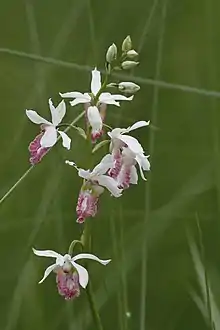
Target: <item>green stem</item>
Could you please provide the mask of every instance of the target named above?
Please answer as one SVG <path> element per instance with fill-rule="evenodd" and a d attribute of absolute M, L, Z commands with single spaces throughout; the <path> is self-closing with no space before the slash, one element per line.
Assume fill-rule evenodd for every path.
<path fill-rule="evenodd" d="M 68 253 L 71 257 L 72 256 L 75 245 L 78 244 L 82 247 L 81 248 L 83 247 L 82 241 L 77 240 L 73 240 L 75 241 L 72 241 L 69 247 Z"/>
<path fill-rule="evenodd" d="M 86 292 L 90 308 L 93 319 L 96 326 L 96 330 L 103 330 L 103 326 L 102 325 L 100 316 L 98 312 L 98 310 L 95 303 L 93 292 L 92 293 L 91 278 L 86 288 Z M 85 225 L 81 239 L 84 249 L 85 252 L 88 253 L 91 251 L 91 236 L 89 220 L 86 221 Z M 86 267 L 88 271 L 88 266 L 86 263 Z"/>
<path fill-rule="evenodd" d="M 91 278 L 86 288 L 86 292 L 91 312 L 94 322 L 95 325 L 96 323 L 96 330 L 103 330 L 103 325 L 102 327 L 101 319 L 96 306 L 93 293 L 92 291 L 91 282 Z M 89 253 L 91 250 L 91 239 L 90 222 L 88 219 L 85 223 L 84 229 L 80 240 L 81 240 L 83 247 L 83 249 L 85 253 Z M 88 125 L 87 128 L 87 138 L 89 150 L 91 154 L 91 155 L 89 163 L 89 168 L 92 169 L 93 165 L 93 158 L 92 149 L 93 149 L 90 132 L 89 127 Z M 108 78 L 109 74 L 107 73 L 103 84 L 94 99 L 95 105 L 98 101 L 98 99 L 103 90 L 105 90 L 108 80 Z M 85 265 L 88 271 L 88 267 L 87 262 Z"/>
<path fill-rule="evenodd" d="M 87 296 L 91 311 L 94 321 L 94 322 L 96 325 L 96 330 L 103 330 L 103 328 L 100 316 L 97 310 L 94 299 L 91 284 L 91 279 L 87 286 L 86 290 Z"/>

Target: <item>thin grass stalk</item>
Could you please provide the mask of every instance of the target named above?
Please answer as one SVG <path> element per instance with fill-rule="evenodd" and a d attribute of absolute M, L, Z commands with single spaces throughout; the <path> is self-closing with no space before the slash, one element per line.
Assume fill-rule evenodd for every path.
<path fill-rule="evenodd" d="M 36 166 L 32 165 L 26 171 L 18 180 L 5 194 L 0 200 L 0 206 L 6 199 L 16 188 L 27 176 L 32 170 L 32 169 Z M 70 126 L 65 129 L 64 132 L 68 132 L 71 127 L 71 125 L 73 125 L 77 122 L 84 116 L 85 112 L 86 111 L 82 111 L 71 123 Z M 57 140 L 58 141 L 59 141 L 61 137 L 59 136 Z M 50 148 L 49 152 L 51 150 Z"/>
<path fill-rule="evenodd" d="M 198 230 L 199 237 L 199 241 L 201 256 L 204 267 L 205 288 L 206 298 L 206 306 L 207 308 L 210 325 L 210 327 L 212 330 L 216 330 L 215 327 L 214 320 L 213 322 L 212 310 L 210 294 L 210 288 L 209 284 L 208 273 L 206 264 L 205 251 L 203 240 L 203 236 L 201 228 L 199 218 L 197 213 L 196 215 L 196 222 Z"/>

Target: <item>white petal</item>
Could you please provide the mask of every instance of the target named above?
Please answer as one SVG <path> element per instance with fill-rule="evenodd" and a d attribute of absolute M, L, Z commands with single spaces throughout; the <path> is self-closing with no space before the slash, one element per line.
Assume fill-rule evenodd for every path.
<path fill-rule="evenodd" d="M 91 174 L 90 170 L 85 170 L 80 168 L 78 171 L 78 175 L 82 178 L 86 179 L 90 179 L 91 175 Z"/>
<path fill-rule="evenodd" d="M 103 93 L 102 92 L 100 96 L 99 97 L 99 102 L 102 103 L 106 104 L 110 104 L 118 106 L 120 106 L 119 102 L 116 102 L 111 94 L 107 92 Z"/>
<path fill-rule="evenodd" d="M 30 110 L 26 110 L 26 114 L 29 119 L 34 123 L 37 124 L 41 124 L 52 125 L 51 123 L 39 115 L 38 114 L 36 111 Z"/>
<path fill-rule="evenodd" d="M 68 92 L 66 93 L 59 93 L 60 96 L 64 98 L 80 98 L 82 97 L 83 99 L 84 94 L 80 92 Z"/>
<path fill-rule="evenodd" d="M 139 166 L 141 176 L 143 180 L 147 181 L 147 180 L 144 175 L 142 168 L 142 162 L 140 158 L 138 157 L 136 157 L 136 160 Z"/>
<path fill-rule="evenodd" d="M 86 95 L 82 95 L 84 96 L 74 99 L 76 100 L 70 101 L 70 105 L 73 106 L 77 105 L 78 104 L 82 104 L 89 103 L 91 100 L 91 98 L 88 94 L 88 96 Z"/>
<path fill-rule="evenodd" d="M 123 147 L 122 149 L 123 163 L 126 165 L 136 164 L 136 155 L 131 149 L 127 147 Z"/>
<path fill-rule="evenodd" d="M 147 121 L 139 121 L 137 122 L 131 126 L 126 129 L 126 132 L 129 132 L 138 128 L 145 127 L 143 126 L 148 126 L 150 123 L 150 121 L 146 122 Z"/>
<path fill-rule="evenodd" d="M 113 166 L 113 156 L 110 154 L 106 154 L 108 155 L 105 155 L 97 166 L 95 166 L 94 170 L 93 168 L 92 174 L 100 175 L 105 174 L 108 170 L 109 169 Z"/>
<path fill-rule="evenodd" d="M 45 270 L 43 278 L 39 281 L 39 285 L 40 284 L 46 279 L 46 276 L 47 278 L 49 274 L 55 269 L 56 269 L 57 265 L 55 264 L 54 264 L 50 266 Z"/>
<path fill-rule="evenodd" d="M 131 101 L 132 100 L 134 96 L 133 95 L 129 97 L 123 96 L 125 95 L 117 94 L 113 94 L 112 97 L 115 101 L 125 101 L 123 100 L 127 101 Z"/>
<path fill-rule="evenodd" d="M 112 178 L 106 175 L 99 175 L 101 176 L 97 176 L 96 180 L 98 181 L 99 185 L 103 186 L 104 187 L 109 190 L 110 193 L 115 197 L 120 197 L 122 194 L 122 189 L 119 189 L 117 186 L 117 182 Z"/>
<path fill-rule="evenodd" d="M 32 249 L 35 255 L 40 256 L 46 257 L 50 257 L 57 258 L 61 256 L 60 254 L 52 250 L 37 250 L 33 248 Z"/>
<path fill-rule="evenodd" d="M 54 106 L 51 99 L 49 99 L 49 105 L 51 113 L 52 118 L 52 122 L 54 126 L 57 126 L 62 120 L 65 115 L 66 111 L 66 106 L 64 100 L 63 100 L 59 103 L 57 107 L 54 107 Z"/>
<path fill-rule="evenodd" d="M 150 161 L 149 163 L 148 158 L 151 156 L 147 155 L 149 156 L 143 156 L 145 157 L 144 161 L 142 158 L 142 165 L 143 169 L 149 171 L 150 169 Z"/>
<path fill-rule="evenodd" d="M 71 141 L 71 140 L 66 133 L 62 131 L 58 131 L 58 132 L 60 135 L 62 139 L 62 143 L 65 148 L 69 150 L 70 149 Z"/>
<path fill-rule="evenodd" d="M 57 141 L 57 132 L 55 127 L 53 126 L 46 126 L 45 129 L 44 135 L 42 137 L 40 141 L 41 146 L 44 147 L 52 147 Z"/>
<path fill-rule="evenodd" d="M 139 153 L 143 153 L 143 149 L 141 145 L 136 138 L 126 135 L 120 135 L 120 137 L 117 137 L 126 144 L 127 144 L 127 145 L 131 151 L 137 154 Z"/>
<path fill-rule="evenodd" d="M 120 135 L 127 132 L 127 129 L 119 128 L 114 128 L 112 131 L 107 133 L 111 139 L 117 138 L 121 136 Z"/>
<path fill-rule="evenodd" d="M 98 109 L 96 106 L 90 106 L 87 111 L 87 116 L 89 123 L 91 126 L 93 130 L 97 131 L 101 131 L 102 127 L 102 119 Z"/>
<path fill-rule="evenodd" d="M 91 92 L 95 95 L 97 94 L 101 87 L 101 76 L 100 71 L 99 71 L 95 68 L 96 69 L 92 70 L 92 74 L 91 87 Z"/>
<path fill-rule="evenodd" d="M 75 261 L 81 259 L 89 259 L 94 260 L 102 264 L 103 265 L 107 265 L 111 260 L 112 259 L 104 260 L 100 259 L 96 256 L 92 254 L 84 253 L 80 253 L 82 254 L 79 254 L 73 257 L 72 260 Z"/>
<path fill-rule="evenodd" d="M 72 260 L 71 262 L 73 266 L 77 271 L 79 276 L 79 281 L 80 285 L 84 288 L 86 288 L 87 284 L 88 284 L 89 276 L 87 270 L 82 266 L 76 263 Z"/>
<path fill-rule="evenodd" d="M 137 184 L 138 182 L 138 177 L 137 170 L 134 164 L 132 167 L 131 165 L 131 171 L 130 175 L 131 173 L 130 182 L 132 184 Z"/>
<path fill-rule="evenodd" d="M 136 155 L 136 160 L 139 161 L 143 169 L 147 171 L 150 171 L 150 163 L 148 159 L 151 156 L 147 155 L 149 156 L 145 156 L 144 154 L 138 154 L 140 155 Z"/>

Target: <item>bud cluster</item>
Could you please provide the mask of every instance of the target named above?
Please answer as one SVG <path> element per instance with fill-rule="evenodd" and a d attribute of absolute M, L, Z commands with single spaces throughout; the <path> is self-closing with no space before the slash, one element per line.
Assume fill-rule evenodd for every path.
<path fill-rule="evenodd" d="M 132 41 L 130 36 L 127 36 L 122 43 L 121 48 L 121 54 L 122 55 L 118 54 L 118 50 L 117 47 L 114 42 L 108 49 L 106 53 L 106 64 L 107 68 L 111 67 L 112 71 L 114 69 L 118 70 L 120 69 L 124 70 L 128 70 L 133 68 L 139 64 L 136 60 L 139 54 L 132 48 Z"/>

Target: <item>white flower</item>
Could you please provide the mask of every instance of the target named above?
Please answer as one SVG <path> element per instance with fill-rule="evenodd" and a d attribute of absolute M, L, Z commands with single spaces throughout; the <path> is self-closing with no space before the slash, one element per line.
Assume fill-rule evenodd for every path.
<path fill-rule="evenodd" d="M 81 103 L 86 105 L 86 109 L 87 109 L 86 113 L 89 124 L 92 129 L 91 136 L 92 134 L 92 140 L 94 141 L 102 135 L 103 116 L 102 116 L 100 108 L 103 104 L 105 105 L 110 104 L 120 106 L 119 101 L 125 100 L 129 101 L 133 99 L 133 96 L 128 97 L 118 94 L 113 95 L 108 92 L 103 92 L 97 97 L 102 85 L 101 80 L 101 76 L 100 72 L 95 68 L 92 72 L 91 89 L 91 93 L 70 92 L 64 93 L 60 93 L 61 97 L 66 98 L 71 98 L 75 100 L 70 101 L 71 107 Z"/>
<path fill-rule="evenodd" d="M 63 101 L 60 102 L 57 107 L 54 107 L 54 106 L 51 99 L 49 99 L 49 106 L 51 113 L 52 118 L 52 122 L 50 122 L 45 119 L 39 115 L 36 111 L 30 110 L 26 110 L 26 114 L 27 116 L 33 123 L 38 124 L 44 124 L 42 125 L 43 127 L 44 133 L 40 141 L 41 147 L 45 148 L 52 147 L 56 143 L 58 138 L 57 133 L 59 133 L 62 139 L 63 146 L 69 150 L 70 148 L 71 140 L 64 131 L 60 131 L 56 128 L 61 122 L 64 116 L 65 116 L 66 110 L 65 102 Z"/>
<path fill-rule="evenodd" d="M 52 271 L 58 271 L 59 269 L 63 269 L 63 270 L 68 272 L 70 271 L 72 267 L 77 271 L 79 278 L 79 284 L 85 289 L 88 283 L 89 277 L 87 270 L 82 266 L 75 262 L 81 259 L 89 259 L 97 261 L 103 265 L 107 265 L 111 260 L 110 259 L 106 260 L 102 260 L 100 259 L 96 256 L 91 254 L 85 253 L 81 253 L 73 257 L 72 257 L 68 254 L 62 255 L 54 251 L 50 250 L 37 250 L 33 248 L 34 255 L 46 257 L 51 257 L 56 259 L 56 262 L 48 267 L 45 271 L 43 278 L 41 279 L 39 283 L 42 283 L 48 276 Z"/>
<path fill-rule="evenodd" d="M 111 139 L 111 143 L 110 148 L 112 149 L 120 147 L 124 144 L 128 146 L 130 150 L 134 152 L 135 153 L 143 153 L 143 149 L 141 145 L 136 138 L 130 136 L 125 134 L 130 132 L 138 128 L 144 127 L 149 125 L 150 121 L 146 122 L 147 121 L 139 121 L 127 128 L 117 128 L 113 129 L 110 133 L 109 131 L 108 134 Z"/>
<path fill-rule="evenodd" d="M 81 103 L 89 103 L 91 104 L 94 100 L 101 87 L 101 76 L 100 71 L 99 71 L 95 68 L 92 72 L 91 89 L 91 93 L 70 92 L 64 93 L 60 93 L 61 97 L 66 98 L 72 98 L 75 99 L 69 103 L 73 106 L 74 106 Z M 95 105 L 102 103 L 107 104 L 112 104 L 118 106 L 120 106 L 119 102 L 116 101 L 121 101 L 125 100 L 129 101 L 133 99 L 133 96 L 129 97 L 124 97 L 126 96 L 115 94 L 117 95 L 112 95 L 112 94 L 108 92 L 103 92 L 105 93 L 101 93 Z"/>
<path fill-rule="evenodd" d="M 120 197 L 121 195 L 122 190 L 117 187 L 117 182 L 111 177 L 105 174 L 113 165 L 113 156 L 109 154 L 105 155 L 107 156 L 104 156 L 100 163 L 93 169 L 93 171 L 81 169 L 82 168 L 76 168 L 75 163 L 66 160 L 66 164 L 73 166 L 78 170 L 78 175 L 82 178 L 86 180 L 91 182 L 96 185 L 97 184 L 100 186 L 104 187 L 115 197 Z"/>
<path fill-rule="evenodd" d="M 143 121 L 139 121 L 134 124 L 126 129 L 122 128 L 116 128 L 109 132 L 108 133 L 111 139 L 110 150 L 113 156 L 113 165 L 108 174 L 119 182 L 119 186 L 129 186 L 129 183 L 136 184 L 137 182 L 137 174 L 135 164 L 138 163 L 140 169 L 141 177 L 146 180 L 143 173 L 143 170 L 150 170 L 150 164 L 148 160 L 149 156 L 145 156 L 143 148 L 137 139 L 133 137 L 126 134 L 136 129 L 141 127 L 148 126 L 150 122 Z M 123 185 L 120 183 L 126 183 Z"/>

